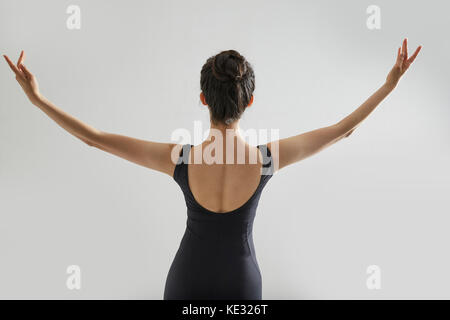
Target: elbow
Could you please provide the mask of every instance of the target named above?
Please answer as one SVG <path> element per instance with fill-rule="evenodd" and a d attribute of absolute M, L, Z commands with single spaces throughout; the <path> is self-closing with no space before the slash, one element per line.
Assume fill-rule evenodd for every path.
<path fill-rule="evenodd" d="M 341 122 L 338 123 L 334 125 L 336 127 L 338 134 L 338 140 L 349 137 L 353 132 L 356 128 L 355 127 L 351 129 L 350 129 L 342 124 Z"/>
<path fill-rule="evenodd" d="M 94 147 L 96 146 L 94 143 L 86 139 L 82 138 L 79 139 L 82 140 L 87 146 Z"/>
<path fill-rule="evenodd" d="M 94 139 L 90 139 L 84 138 L 79 137 L 80 139 L 81 140 L 87 145 L 91 147 L 96 147 L 99 145 L 93 141 L 95 141 Z"/>
<path fill-rule="evenodd" d="M 95 145 L 91 142 L 86 140 L 86 141 L 83 142 L 87 143 L 85 144 L 91 147 L 95 147 L 97 145 Z"/>
<path fill-rule="evenodd" d="M 90 136 L 82 139 L 88 146 L 93 147 L 97 147 L 97 149 L 100 145 L 100 139 L 102 132 L 98 130 L 95 131 L 95 132 L 89 135 Z"/>
<path fill-rule="evenodd" d="M 350 136 L 354 131 L 356 129 L 353 129 L 351 130 L 343 136 L 345 137 L 343 138 L 346 138 Z"/>

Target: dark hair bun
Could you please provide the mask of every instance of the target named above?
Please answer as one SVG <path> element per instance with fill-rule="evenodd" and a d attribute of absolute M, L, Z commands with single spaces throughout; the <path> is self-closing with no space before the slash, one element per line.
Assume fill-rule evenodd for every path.
<path fill-rule="evenodd" d="M 242 80 L 247 72 L 247 68 L 246 59 L 235 50 L 228 50 L 222 52 L 214 57 L 211 66 L 214 77 L 220 81 L 224 82 L 229 81 L 238 82 Z"/>

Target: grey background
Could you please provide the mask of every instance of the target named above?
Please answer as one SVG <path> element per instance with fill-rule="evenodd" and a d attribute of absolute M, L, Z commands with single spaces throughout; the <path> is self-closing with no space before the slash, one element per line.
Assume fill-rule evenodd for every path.
<path fill-rule="evenodd" d="M 37 77 L 43 94 L 61 108 L 100 130 L 169 143 L 172 132 L 178 128 L 193 130 L 194 121 L 201 120 L 206 131 L 209 124 L 208 112 L 199 102 L 199 70 L 208 57 L 228 48 L 238 50 L 254 65 L 256 76 L 255 102 L 241 119 L 241 129 L 279 129 L 282 138 L 335 123 L 354 110 L 383 83 L 403 38 L 408 36 L 411 53 L 421 43 L 422 53 L 394 91 L 350 137 L 312 157 L 281 170 L 264 189 L 254 227 L 255 246 L 263 278 L 263 299 L 335 299 L 450 298 L 448 242 L 450 172 L 449 121 L 449 6 L 447 1 L 192 1 L 34 1 L 0 0 L 0 50 L 16 60 L 22 48 L 27 52 L 26 64 Z M 42 112 L 28 102 L 5 62 L 0 68 L 0 298 L 121 299 L 161 299 L 166 276 L 184 231 L 186 216 L 185 203 L 178 185 L 165 174 L 150 170 L 88 146 L 60 128 Z M 66 267 L 73 264 L 82 268 L 82 290 L 66 289 Z M 81 30 L 66 29 L 66 8 L 72 4 L 81 6 Z M 373 264 L 381 267 L 381 290 L 366 289 L 366 267 Z M 373 3 L 381 7 L 381 30 L 368 30 L 366 8 Z"/>

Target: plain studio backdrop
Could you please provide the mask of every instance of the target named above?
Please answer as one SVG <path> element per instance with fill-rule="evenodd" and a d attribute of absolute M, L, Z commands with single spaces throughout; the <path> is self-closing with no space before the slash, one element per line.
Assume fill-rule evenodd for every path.
<path fill-rule="evenodd" d="M 209 124 L 208 110 L 199 102 L 201 68 L 208 57 L 228 49 L 236 49 L 252 63 L 256 77 L 255 101 L 240 121 L 242 130 L 278 129 L 281 139 L 335 123 L 353 111 L 382 85 L 394 62 L 403 38 L 408 36 L 410 53 L 423 44 L 421 53 L 395 89 L 350 137 L 305 160 L 282 169 L 270 180 L 261 197 L 254 226 L 255 249 L 262 273 L 264 299 L 333 299 L 450 298 L 450 258 L 448 254 L 450 214 L 450 148 L 449 31 L 448 1 L 386 1 L 178 1 L 34 1 L 0 0 L 0 51 L 16 61 L 22 49 L 26 52 L 25 64 L 37 77 L 43 94 L 62 109 L 100 130 L 161 142 L 171 142 L 172 132 L 183 127 L 193 133 L 195 121 L 201 121 L 206 135 Z M 0 73 L 0 298 L 119 299 L 162 299 L 166 276 L 183 234 L 186 221 L 186 208 L 181 190 L 172 178 L 95 149 L 71 136 L 27 100 L 6 63 L 1 62 Z M 81 290 L 67 289 L 67 267 L 75 264 L 81 268 Z M 81 29 L 71 30 L 67 28 L 68 6 L 77 5 L 81 11 Z M 366 24 L 370 4 L 380 6 L 381 29 L 369 29 Z M 368 267 L 374 265 L 380 269 L 381 289 L 367 287 Z"/>

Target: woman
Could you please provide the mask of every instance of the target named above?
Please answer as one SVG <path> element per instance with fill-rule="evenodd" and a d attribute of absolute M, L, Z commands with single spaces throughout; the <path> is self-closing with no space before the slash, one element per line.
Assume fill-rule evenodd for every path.
<path fill-rule="evenodd" d="M 66 130 L 87 144 L 146 167 L 168 174 L 179 184 L 185 197 L 188 219 L 185 233 L 167 276 L 163 299 L 262 299 L 261 276 L 255 253 L 252 235 L 253 222 L 261 193 L 265 185 L 276 171 L 308 157 L 350 135 L 355 129 L 396 86 L 402 76 L 417 56 L 421 46 L 408 59 L 407 42 L 405 38 L 402 47 L 398 49 L 396 63 L 387 76 L 385 83 L 356 110 L 335 124 L 298 135 L 254 147 L 247 144 L 239 130 L 239 120 L 243 112 L 252 105 L 255 86 L 255 77 L 252 67 L 243 56 L 233 50 L 224 51 L 208 59 L 201 70 L 201 101 L 209 110 L 211 127 L 210 134 L 202 144 L 198 145 L 151 142 L 102 131 L 87 125 L 54 105 L 40 93 L 36 78 L 23 63 L 24 59 L 23 50 L 16 65 L 5 55 L 6 60 L 30 101 Z M 250 154 L 258 154 L 256 163 L 250 163 Z M 244 156 L 244 163 L 237 163 L 237 158 Z"/>

